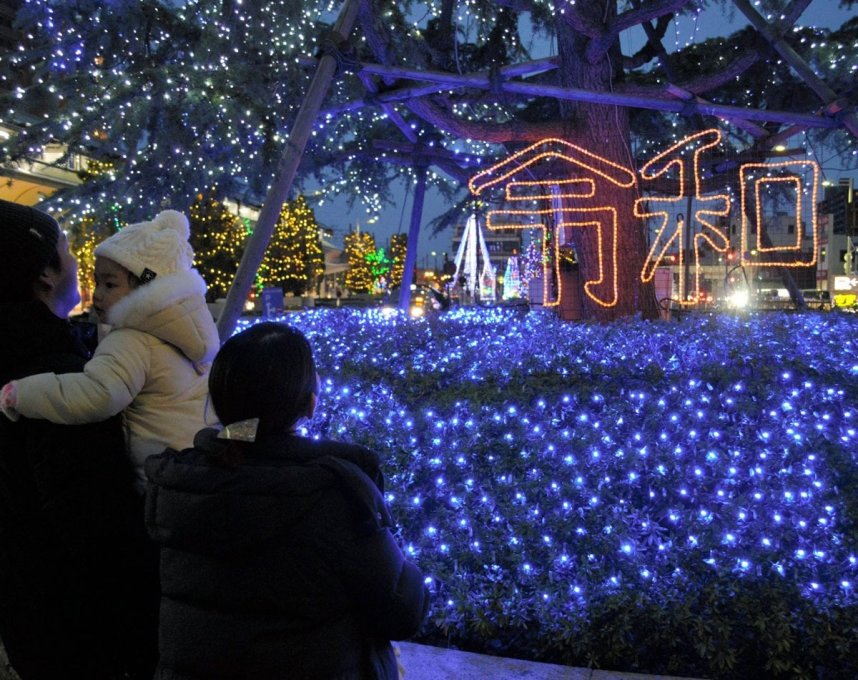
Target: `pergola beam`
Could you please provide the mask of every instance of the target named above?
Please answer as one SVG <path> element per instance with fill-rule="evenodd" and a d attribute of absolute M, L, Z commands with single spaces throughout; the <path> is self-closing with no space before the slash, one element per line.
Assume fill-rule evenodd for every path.
<path fill-rule="evenodd" d="M 368 63 L 363 63 L 359 71 L 385 77 L 433 83 L 428 89 L 434 91 L 449 89 L 469 88 L 487 90 L 495 89 L 506 94 L 533 96 L 654 110 L 685 115 L 694 114 L 710 115 L 733 121 L 753 121 L 776 122 L 807 127 L 832 129 L 840 126 L 839 121 L 832 117 L 786 111 L 753 109 L 694 100 L 686 101 L 618 92 L 599 92 L 585 89 L 564 87 L 519 81 L 493 79 L 487 72 L 481 72 L 463 75 Z M 415 92 L 411 87 L 382 93 L 368 101 L 352 102 L 343 106 L 357 108 L 372 103 L 390 102 L 414 98 Z M 331 110 L 330 115 L 344 107 L 337 107 Z"/>
<path fill-rule="evenodd" d="M 393 89 L 379 93 L 375 90 L 370 91 L 371 97 L 355 100 L 327 108 L 322 112 L 322 116 L 332 116 L 347 112 L 358 110 L 368 105 L 377 104 L 384 106 L 393 103 L 417 98 L 450 89 L 450 85 L 442 80 L 421 78 L 408 75 L 404 76 L 386 71 L 389 67 L 383 67 L 377 64 L 362 63 L 356 73 L 365 84 L 368 75 L 419 80 L 430 80 L 432 83 Z M 499 68 L 498 77 L 502 79 L 534 75 L 547 72 L 559 68 L 556 56 Z M 492 76 L 489 72 L 483 71 L 472 75 L 490 80 Z M 424 73 L 412 70 L 411 73 Z"/>
<path fill-rule="evenodd" d="M 415 132 L 407 123 L 391 103 L 382 102 L 381 106 L 387 116 L 407 139 L 413 143 L 417 143 L 417 136 Z M 378 93 L 378 89 L 375 83 L 369 74 L 363 73 L 358 75 L 367 91 L 374 95 Z"/>
<path fill-rule="evenodd" d="M 858 139 L 858 115 L 853 111 L 848 111 L 848 104 L 837 95 L 813 70 L 807 63 L 780 35 L 776 34 L 765 20 L 750 4 L 747 0 L 733 0 L 734 5 L 742 12 L 754 28 L 765 38 L 784 60 L 820 99 L 825 106 L 825 113 L 832 118 L 840 118 L 842 125 L 854 136 Z"/>

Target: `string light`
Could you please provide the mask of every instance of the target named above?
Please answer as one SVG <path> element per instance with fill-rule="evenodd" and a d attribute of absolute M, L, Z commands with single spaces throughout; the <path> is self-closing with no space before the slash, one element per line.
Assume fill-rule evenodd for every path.
<path fill-rule="evenodd" d="M 374 279 L 371 265 L 367 257 L 376 252 L 374 236 L 370 233 L 356 229 L 345 236 L 345 249 L 346 257 L 349 267 L 345 277 L 345 286 L 355 293 L 368 293 L 373 289 Z"/>
<path fill-rule="evenodd" d="M 211 302 L 226 296 L 236 273 L 248 234 L 241 220 L 218 201 L 198 194 L 196 200 L 189 209 L 188 214 L 191 232 L 190 243 L 194 249 L 195 259 L 194 265 L 207 284 L 207 299 Z"/>
<path fill-rule="evenodd" d="M 548 138 L 523 149 L 471 178 L 468 188 L 476 195 L 495 185 L 506 182 L 504 186 L 505 195 L 508 201 L 528 201 L 552 199 L 560 207 L 488 211 L 486 227 L 493 230 L 508 229 L 538 228 L 542 231 L 543 253 L 548 249 L 549 225 L 533 222 L 534 217 L 552 216 L 557 217 L 553 235 L 553 258 L 557 284 L 557 299 L 551 301 L 549 286 L 543 286 L 543 305 L 548 306 L 560 305 L 563 295 L 560 271 L 560 245 L 566 228 L 592 228 L 596 230 L 598 275 L 584 282 L 584 293 L 599 306 L 614 307 L 619 300 L 618 281 L 618 216 L 616 208 L 606 205 L 580 207 L 563 203 L 563 199 L 592 199 L 599 204 L 595 178 L 574 178 L 537 180 L 510 180 L 513 176 L 546 161 L 561 160 L 578 172 L 585 171 L 620 188 L 632 188 L 635 184 L 635 175 L 627 168 L 574 144 L 555 138 Z M 607 280 L 612 282 L 608 294 L 601 294 L 595 290 Z M 586 219 L 598 213 L 606 213 L 601 219 Z M 548 280 L 547 262 L 543 272 L 543 280 Z M 604 253 L 608 242 L 609 254 Z M 552 187 L 563 188 L 558 191 Z"/>
<path fill-rule="evenodd" d="M 595 178 L 575 178 L 536 180 L 517 180 L 515 176 L 536 164 L 559 159 L 573 167 L 570 172 L 586 171 L 623 189 L 632 189 L 636 183 L 632 171 L 573 144 L 550 137 L 526 148 L 475 175 L 469 182 L 470 191 L 476 195 L 501 183 L 507 202 L 553 200 L 561 207 L 495 210 L 487 212 L 486 225 L 488 229 L 541 229 L 543 254 L 548 250 L 552 239 L 557 298 L 552 301 L 549 286 L 543 286 L 543 304 L 550 307 L 561 304 L 563 293 L 560 272 L 560 246 L 566 227 L 596 228 L 598 274 L 584 283 L 584 293 L 600 306 L 611 307 L 618 303 L 618 212 L 614 206 L 578 207 L 561 202 L 567 200 L 598 199 Z M 649 196 L 634 200 L 634 215 L 643 219 L 657 218 L 660 223 L 640 273 L 641 282 L 651 282 L 657 268 L 663 264 L 668 250 L 678 242 L 680 304 L 696 304 L 701 297 L 702 247 L 704 243 L 717 252 L 726 253 L 730 239 L 716 222 L 729 216 L 732 204 L 728 193 L 705 194 L 701 163 L 703 157 L 722 143 L 721 130 L 711 129 L 686 136 L 652 158 L 640 168 L 642 180 L 649 181 L 674 176 L 679 190 L 675 196 Z M 746 187 L 749 175 L 755 170 L 813 171 L 812 204 L 813 259 L 809 262 L 795 259 L 754 262 L 760 266 L 807 266 L 815 264 L 818 229 L 816 211 L 819 177 L 819 165 L 810 161 L 785 161 L 743 164 L 740 168 L 742 226 L 742 252 L 748 252 L 747 196 Z M 695 202 L 702 205 L 693 211 L 693 220 L 702 227 L 693 237 L 694 263 L 694 292 L 686 299 L 684 231 L 691 226 L 679 218 L 670 232 L 668 210 L 651 208 L 664 205 L 674 208 L 686 197 L 689 175 L 693 178 Z M 763 247 L 761 242 L 763 227 L 760 187 L 769 182 L 796 182 L 796 217 L 800 218 L 802 211 L 801 197 L 805 189 L 800 177 L 768 177 L 755 180 L 757 252 L 801 251 L 801 234 L 799 229 L 796 246 Z M 607 280 L 612 284 L 608 295 L 598 292 Z M 543 260 L 543 278 L 548 281 L 549 263 Z M 605 213 L 605 218 L 594 220 L 586 218 L 600 212 Z"/>
<path fill-rule="evenodd" d="M 660 218 L 660 224 L 643 266 L 640 276 L 644 283 L 652 280 L 656 270 L 662 264 L 668 249 L 679 240 L 679 276 L 680 304 L 694 304 L 700 296 L 700 251 L 701 241 L 706 241 L 716 252 L 725 252 L 729 245 L 729 238 L 719 227 L 709 221 L 709 217 L 726 217 L 730 214 L 731 200 L 728 194 L 704 195 L 700 163 L 703 154 L 721 144 L 722 133 L 714 128 L 686 136 L 648 161 L 641 167 L 640 174 L 644 180 L 654 180 L 677 172 L 678 194 L 672 197 L 650 196 L 635 200 L 634 215 L 645 219 Z M 691 157 L 695 200 L 702 203 L 713 203 L 716 207 L 706 207 L 695 210 L 694 219 L 704 227 L 694 236 L 693 243 L 695 262 L 695 290 L 692 300 L 685 299 L 684 232 L 688 227 L 683 219 L 678 219 L 674 231 L 667 237 L 669 214 L 666 210 L 650 210 L 643 207 L 650 204 L 675 206 L 686 197 L 688 153 Z"/>
<path fill-rule="evenodd" d="M 94 283 L 94 267 L 95 257 L 94 253 L 95 247 L 107 236 L 94 227 L 94 217 L 87 215 L 79 219 L 68 229 L 68 233 L 70 250 L 77 262 L 78 270 L 78 285 L 81 296 L 81 306 L 84 310 L 91 305 Z"/>
<path fill-rule="evenodd" d="M 522 288 L 522 280 L 519 267 L 519 257 L 513 256 L 507 260 L 503 278 L 503 291 L 502 296 L 504 300 L 514 299 L 526 297 L 526 292 Z"/>
<path fill-rule="evenodd" d="M 769 255 L 763 259 L 754 260 L 753 265 L 761 267 L 799 267 L 816 265 L 819 231 L 817 216 L 817 198 L 819 194 L 820 168 L 814 160 L 794 160 L 744 164 L 740 169 L 740 179 L 742 208 L 742 220 L 741 243 L 742 252 L 751 257 L 754 249 L 759 253 L 786 253 L 783 258 L 773 258 Z M 774 183 L 791 183 L 795 185 L 795 219 L 800 222 L 803 212 L 802 197 L 807 190 L 804 181 L 804 174 L 811 172 L 812 180 L 810 202 L 812 239 L 813 247 L 808 260 L 802 260 L 801 243 L 803 229 L 796 229 L 796 244 L 792 246 L 777 246 L 765 247 L 762 241 L 765 225 L 762 214 L 762 202 L 761 189 L 764 185 Z M 756 244 L 752 251 L 749 246 L 749 222 L 746 208 L 748 183 L 755 171 L 765 171 L 766 176 L 754 178 L 753 187 L 756 207 L 755 218 Z M 790 176 L 771 176 L 772 171 L 786 170 L 794 174 Z"/>
<path fill-rule="evenodd" d="M 314 213 L 303 196 L 298 196 L 295 200 L 284 204 L 259 270 L 259 279 L 261 286 L 280 287 L 286 293 L 299 296 L 307 292 L 324 272 L 324 259 L 318 225 Z"/>
<path fill-rule="evenodd" d="M 337 436 L 369 446 L 384 455 L 388 499 L 412 555 L 425 571 L 437 595 L 436 622 L 452 611 L 477 612 L 490 593 L 521 612 L 550 592 L 557 606 L 587 610 L 588 602 L 608 592 L 691 593 L 702 586 L 701 565 L 719 579 L 787 580 L 820 608 L 855 604 L 858 564 L 848 537 L 850 510 L 838 488 L 858 436 L 853 395 L 858 387 L 858 365 L 843 367 L 842 356 L 858 356 L 854 319 L 847 315 L 767 315 L 691 319 L 669 326 L 639 322 L 607 325 L 565 324 L 548 314 L 517 315 L 509 310 L 456 309 L 429 322 L 380 310 L 318 310 L 288 318 L 310 337 L 324 381 L 317 419 L 307 431 L 308 436 Z M 746 371 L 753 365 L 779 365 L 778 372 Z M 814 337 L 814 343 L 783 343 L 789 337 Z M 550 628 L 558 610 L 552 608 L 540 624 Z"/>
<path fill-rule="evenodd" d="M 625 167 L 574 144 L 558 138 L 546 138 L 513 154 L 500 162 L 474 175 L 467 183 L 472 194 L 478 195 L 486 189 L 501 183 L 515 174 L 547 159 L 557 159 L 565 161 L 571 165 L 590 172 L 620 187 L 629 188 L 635 185 L 635 175 Z M 548 181 L 519 181 L 520 186 L 540 186 L 548 188 L 554 182 Z M 537 152 L 544 147 L 548 147 L 546 151 Z"/>
<path fill-rule="evenodd" d="M 391 261 L 390 276 L 390 284 L 391 288 L 396 287 L 400 285 L 403 277 L 405 259 L 407 252 L 407 234 L 393 234 L 390 239 L 390 257 Z"/>

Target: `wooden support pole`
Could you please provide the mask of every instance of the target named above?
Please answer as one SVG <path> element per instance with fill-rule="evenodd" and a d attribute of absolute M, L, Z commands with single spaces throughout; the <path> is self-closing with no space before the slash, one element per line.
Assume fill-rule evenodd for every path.
<path fill-rule="evenodd" d="M 408 237 L 399 298 L 399 307 L 407 313 L 410 307 L 411 295 L 411 283 L 414 273 L 417 256 L 418 241 L 422 217 L 427 175 L 427 168 L 425 164 L 417 166 L 417 184 L 415 189 Z"/>
<path fill-rule="evenodd" d="M 274 180 L 269 189 L 257 222 L 244 252 L 234 280 L 228 293 L 222 313 L 218 321 L 218 331 L 222 343 L 231 336 L 266 250 L 281 210 L 291 188 L 302 156 L 319 111 L 336 71 L 337 61 L 333 54 L 325 54 L 320 59 L 306 96 L 298 113 L 282 153 Z M 360 0 L 347 0 L 342 8 L 333 30 L 332 38 L 343 42 L 350 33 L 357 17 Z"/>

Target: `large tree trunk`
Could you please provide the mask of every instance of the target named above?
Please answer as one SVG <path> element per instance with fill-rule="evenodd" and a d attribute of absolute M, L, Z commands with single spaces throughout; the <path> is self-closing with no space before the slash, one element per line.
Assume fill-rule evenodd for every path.
<path fill-rule="evenodd" d="M 586 282 L 600 279 L 599 234 L 597 228 L 566 228 L 566 240 L 574 245 L 579 259 L 579 280 L 585 318 L 608 320 L 640 313 L 646 318 L 657 318 L 658 311 L 652 284 L 641 282 L 640 274 L 647 252 L 644 223 L 633 214 L 634 200 L 640 196 L 638 184 L 626 189 L 603 181 L 596 184 L 597 195 L 590 199 L 565 199 L 569 209 L 592 207 L 597 204 L 611 206 L 617 211 L 618 239 L 616 245 L 616 296 L 612 291 L 614 274 L 611 260 L 610 225 L 607 214 L 598 213 L 587 219 L 598 219 L 602 224 L 603 283 L 589 288 L 603 303 L 596 302 L 584 289 Z M 560 102 L 560 109 L 567 140 L 636 173 L 630 149 L 628 109 L 583 102 Z M 562 86 L 610 91 L 613 79 L 622 79 L 621 57 L 618 45 L 614 46 L 595 63 L 589 63 L 586 51 L 589 40 L 558 21 L 558 46 L 561 63 L 560 76 Z M 605 3 L 578 3 L 580 13 L 592 12 L 592 22 L 599 25 L 604 21 Z M 608 14 L 616 13 L 616 3 L 608 2 Z M 616 304 L 605 305 L 615 298 Z"/>
<path fill-rule="evenodd" d="M 640 194 L 637 183 L 624 187 L 616 186 L 582 170 L 580 175 L 597 183 L 598 195 L 579 199 L 565 199 L 561 219 L 572 224 L 587 223 L 565 229 L 560 242 L 573 244 L 579 258 L 579 285 L 584 317 L 605 321 L 640 313 L 646 318 L 657 318 L 658 312 L 652 284 L 641 282 L 640 274 L 647 252 L 643 221 L 633 215 L 633 204 Z M 414 98 L 406 101 L 408 108 L 427 123 L 452 135 L 498 144 L 523 145 L 553 137 L 578 146 L 634 173 L 636 169 L 631 155 L 628 113 L 625 108 L 580 101 L 556 100 L 556 117 L 497 123 L 473 122 L 451 113 L 452 100 L 443 94 L 436 97 Z M 558 86 L 611 93 L 614 83 L 623 80 L 622 57 L 616 38 L 609 50 L 602 47 L 602 32 L 617 15 L 616 1 L 582 0 L 568 14 L 555 16 L 560 65 Z M 426 28 L 434 52 L 432 62 L 440 68 L 456 61 L 453 54 L 447 54 L 447 62 L 439 57 L 450 48 L 455 31 L 451 12 L 444 12 L 438 23 Z M 388 47 L 391 39 L 369 14 L 362 18 L 367 43 L 381 63 L 389 64 L 391 56 Z M 616 212 L 618 229 L 616 244 L 610 239 L 613 223 L 609 211 L 593 212 L 593 207 L 608 206 Z M 599 247 L 601 227 L 603 256 L 600 269 Z M 552 177 L 547 175 L 536 178 L 549 184 Z"/>

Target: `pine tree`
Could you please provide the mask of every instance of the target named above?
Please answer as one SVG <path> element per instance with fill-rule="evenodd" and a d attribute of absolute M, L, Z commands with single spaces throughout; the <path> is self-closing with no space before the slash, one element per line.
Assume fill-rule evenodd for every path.
<path fill-rule="evenodd" d="M 356 293 L 367 293 L 372 290 L 374 282 L 371 263 L 367 260 L 367 256 L 376 252 L 374 235 L 366 232 L 361 232 L 359 228 L 345 236 L 345 249 L 347 261 L 350 267 L 346 274 L 345 281 L 347 288 Z"/>
<path fill-rule="evenodd" d="M 725 0 L 580 0 L 557 7 L 541 0 L 515 2 L 432 3 L 417 17 L 410 2 L 368 3 L 350 34 L 346 59 L 373 64 L 373 71 L 341 70 L 304 155 L 299 182 L 312 175 L 332 193 L 355 195 L 373 214 L 392 202 L 394 179 L 414 181 L 417 156 L 432 164 L 428 181 L 461 210 L 473 168 L 495 163 L 515 149 L 552 137 L 593 151 L 611 164 L 633 170 L 654 151 L 714 122 L 727 132 L 730 159 L 711 158 L 707 168 L 723 189 L 738 160 L 772 158 L 782 142 L 801 132 L 837 151 L 846 167 L 856 167 L 855 124 L 850 98 L 855 78 L 852 54 L 858 28 L 853 19 L 837 31 L 797 25 L 808 0 L 764 0 L 770 31 L 752 28 L 678 48 L 668 40 L 675 17 Z M 25 38 L 0 64 L 0 104 L 7 122 L 22 126 L 22 133 L 0 140 L 0 156 L 13 162 L 32 158 L 56 141 L 71 152 L 114 164 L 114 172 L 51 196 L 58 211 L 78 214 L 106 210 L 112 200 L 121 200 L 128 222 L 151 218 L 160 204 L 186 211 L 199 191 L 260 205 L 313 74 L 305 57 L 319 52 L 335 15 L 327 2 L 197 0 L 193 1 L 23 2 L 16 20 Z M 634 203 L 650 188 L 607 183 L 598 189 L 598 203 L 617 210 L 619 248 L 624 260 L 614 273 L 623 296 L 611 307 L 583 296 L 585 316 L 606 320 L 635 313 L 658 314 L 652 287 L 639 276 L 649 248 Z M 568 228 L 565 235 L 578 252 L 581 282 L 599 277 L 600 231 L 590 228 Z M 824 74 L 831 95 L 806 82 L 811 70 Z M 572 213 L 592 207 L 584 197 L 562 199 Z M 643 46 L 621 40 L 633 27 L 645 29 Z M 541 50 L 550 39 L 552 59 L 532 59 L 529 43 Z M 439 81 L 434 92 L 425 91 L 421 76 L 430 70 Z M 396 116 L 377 108 L 393 106 L 388 85 L 396 80 Z M 550 163 L 530 168 L 544 179 L 555 175 Z M 787 45 L 803 60 L 782 56 Z M 853 7 L 857 0 L 840 0 L 839 6 Z M 675 195 L 673 184 L 660 194 Z"/>
<path fill-rule="evenodd" d="M 277 286 L 281 287 L 284 293 L 299 296 L 311 290 L 320 276 L 324 273 L 324 259 L 318 225 L 313 212 L 302 195 L 295 200 L 284 205 L 259 271 L 259 275 L 263 285 L 268 287 Z"/>
<path fill-rule="evenodd" d="M 219 298 L 225 297 L 234 278 L 249 231 L 240 218 L 233 214 L 220 202 L 198 193 L 195 203 L 189 208 L 189 218 L 191 233 L 190 241 L 195 253 L 195 266 L 207 284 L 207 300 L 212 302 Z"/>
<path fill-rule="evenodd" d="M 78 284 L 81 297 L 81 304 L 85 309 L 91 305 L 94 286 L 94 248 L 108 235 L 100 233 L 94 227 L 95 219 L 91 216 L 87 216 L 78 220 L 67 229 L 70 251 L 77 262 L 78 268 Z"/>
<path fill-rule="evenodd" d="M 395 234 L 391 236 L 389 246 L 391 263 L 390 276 L 390 284 L 391 288 L 397 287 L 401 284 L 407 247 L 407 234 Z"/>
<path fill-rule="evenodd" d="M 91 304 L 94 287 L 94 279 L 95 247 L 105 239 L 118 231 L 124 226 L 121 207 L 115 202 L 107 202 L 100 211 L 71 212 L 68 216 L 68 220 L 63 226 L 68 236 L 70 251 L 74 256 L 78 264 L 78 279 L 82 307 L 86 308 Z M 113 163 L 97 161 L 90 159 L 85 169 L 78 173 L 84 183 L 97 181 L 100 177 L 111 176 L 114 171 Z"/>

